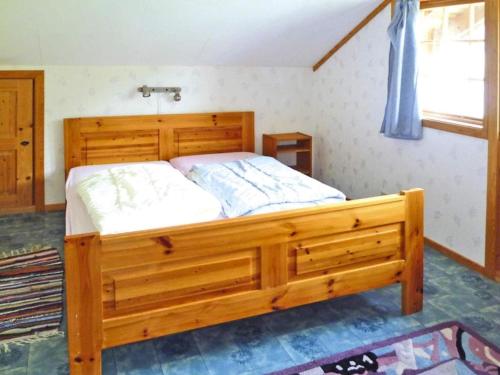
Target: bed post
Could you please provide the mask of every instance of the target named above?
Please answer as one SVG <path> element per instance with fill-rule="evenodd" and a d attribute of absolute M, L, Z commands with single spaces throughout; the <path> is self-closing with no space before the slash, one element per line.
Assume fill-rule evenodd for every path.
<path fill-rule="evenodd" d="M 421 189 L 414 189 L 402 192 L 406 199 L 404 237 L 404 257 L 406 261 L 405 269 L 402 284 L 402 311 L 404 315 L 412 314 L 421 310 L 423 306 L 423 277 L 424 245 L 423 226 L 424 204 L 424 191 Z"/>
<path fill-rule="evenodd" d="M 71 375 L 101 375 L 102 325 L 102 308 L 100 258 L 100 247 L 97 242 L 97 233 L 80 236 L 72 236 L 65 238 L 65 265 L 67 308 L 69 365 Z"/>

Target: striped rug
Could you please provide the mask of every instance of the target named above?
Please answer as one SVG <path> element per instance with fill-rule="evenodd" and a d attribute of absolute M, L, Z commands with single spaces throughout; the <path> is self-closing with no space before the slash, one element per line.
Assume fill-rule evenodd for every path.
<path fill-rule="evenodd" d="M 63 284 L 63 264 L 57 249 L 50 247 L 22 250 L 0 253 L 0 344 L 5 345 L 10 343 L 33 342 L 51 336 L 60 334 L 59 329 L 62 320 L 63 304 L 62 298 Z"/>

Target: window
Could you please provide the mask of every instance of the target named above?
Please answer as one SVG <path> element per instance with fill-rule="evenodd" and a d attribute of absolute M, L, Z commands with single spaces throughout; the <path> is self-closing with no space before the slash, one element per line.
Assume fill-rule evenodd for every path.
<path fill-rule="evenodd" d="M 420 22 L 420 41 L 421 45 L 420 64 L 420 98 L 424 115 L 424 126 L 476 136 L 485 137 L 486 133 L 484 126 L 485 70 L 485 21 L 484 2 L 473 2 L 457 1 L 455 5 L 439 6 L 439 1 L 428 1 L 422 3 Z"/>

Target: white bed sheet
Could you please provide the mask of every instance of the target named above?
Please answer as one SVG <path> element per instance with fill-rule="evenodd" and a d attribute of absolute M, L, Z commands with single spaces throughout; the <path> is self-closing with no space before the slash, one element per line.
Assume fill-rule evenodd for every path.
<path fill-rule="evenodd" d="M 80 181 L 96 172 L 114 167 L 133 164 L 138 164 L 136 163 L 119 163 L 115 164 L 108 164 L 89 166 L 75 167 L 70 170 L 66 183 L 66 235 L 73 235 L 94 232 L 98 232 L 92 221 L 84 203 L 77 192 L 77 186 Z M 170 164 L 165 161 L 148 162 L 148 163 L 163 164 Z"/>

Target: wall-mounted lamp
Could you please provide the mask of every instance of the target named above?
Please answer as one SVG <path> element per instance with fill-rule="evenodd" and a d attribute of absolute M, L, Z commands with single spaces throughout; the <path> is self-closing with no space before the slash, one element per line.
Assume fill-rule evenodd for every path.
<path fill-rule="evenodd" d="M 140 93 L 141 91 L 144 98 L 152 96 L 151 95 L 151 93 L 173 93 L 174 95 L 173 97 L 174 101 L 180 101 L 181 97 L 180 93 L 181 89 L 180 87 L 150 87 L 146 85 L 142 85 L 144 86 L 139 87 L 138 90 Z"/>

